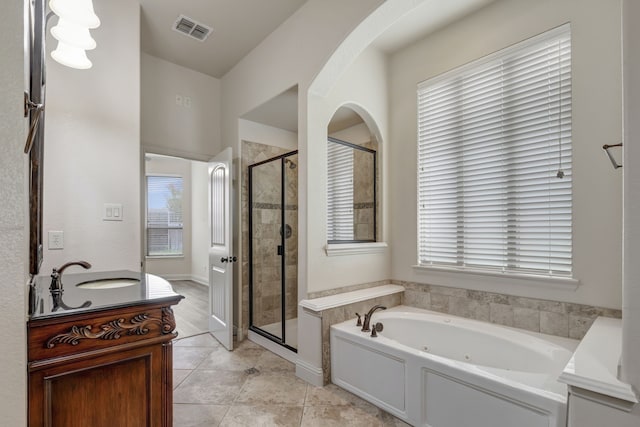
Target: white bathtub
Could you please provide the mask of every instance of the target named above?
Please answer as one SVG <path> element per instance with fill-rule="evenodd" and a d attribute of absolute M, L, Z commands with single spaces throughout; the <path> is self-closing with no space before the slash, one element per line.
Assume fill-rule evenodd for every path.
<path fill-rule="evenodd" d="M 331 326 L 331 377 L 333 383 L 350 391 L 415 426 L 444 427 L 564 427 L 566 423 L 566 386 L 556 381 L 579 341 L 513 329 L 493 324 L 402 306 L 375 313 L 371 323 L 382 322 L 385 328 L 373 339 L 369 333 L 362 333 L 354 320 Z"/>

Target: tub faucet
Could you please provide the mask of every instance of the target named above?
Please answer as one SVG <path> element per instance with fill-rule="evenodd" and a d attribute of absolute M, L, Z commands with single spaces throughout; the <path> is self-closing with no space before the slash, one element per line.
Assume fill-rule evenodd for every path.
<path fill-rule="evenodd" d="M 72 307 L 65 304 L 62 299 L 63 290 L 62 275 L 65 269 L 71 266 L 76 265 L 82 266 L 83 268 L 87 269 L 91 268 L 91 264 L 85 261 L 75 261 L 66 263 L 57 269 L 54 267 L 51 275 L 52 280 L 49 288 L 53 299 L 53 306 L 52 311 L 55 311 L 60 308 L 65 309 L 85 308 L 91 305 L 91 301 L 87 301 L 78 307 Z"/>
<path fill-rule="evenodd" d="M 374 305 L 364 316 L 364 322 L 361 331 L 364 332 L 369 332 L 370 330 L 370 323 L 371 317 L 375 311 L 379 309 L 386 310 L 386 307 L 385 307 L 381 305 Z"/>

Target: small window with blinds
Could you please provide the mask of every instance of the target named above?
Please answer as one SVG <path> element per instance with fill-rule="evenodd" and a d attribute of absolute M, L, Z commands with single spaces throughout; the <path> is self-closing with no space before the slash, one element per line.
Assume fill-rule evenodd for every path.
<path fill-rule="evenodd" d="M 565 278 L 572 278 L 572 154 L 571 49 L 570 28 L 567 24 L 418 85 L 418 253 L 420 266 Z"/>
<path fill-rule="evenodd" d="M 350 146 L 335 140 L 330 139 L 328 142 L 327 160 L 328 168 L 328 198 L 327 237 L 329 242 L 348 241 L 355 241 L 354 222 L 354 149 Z"/>
<path fill-rule="evenodd" d="M 175 176 L 156 176 L 148 175 L 146 179 L 147 209 L 146 216 L 147 250 L 147 256 L 178 256 L 183 255 L 183 207 L 182 203 L 183 189 L 183 178 Z"/>

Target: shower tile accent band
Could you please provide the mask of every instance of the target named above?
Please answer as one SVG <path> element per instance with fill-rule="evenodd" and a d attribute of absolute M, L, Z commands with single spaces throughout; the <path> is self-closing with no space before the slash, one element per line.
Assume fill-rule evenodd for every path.
<path fill-rule="evenodd" d="M 272 203 L 254 202 L 253 204 L 253 208 L 256 209 L 265 209 L 280 210 L 282 207 L 282 205 L 278 203 Z M 297 210 L 299 206 L 292 204 L 286 204 L 285 206 L 284 204 L 285 210 Z"/>

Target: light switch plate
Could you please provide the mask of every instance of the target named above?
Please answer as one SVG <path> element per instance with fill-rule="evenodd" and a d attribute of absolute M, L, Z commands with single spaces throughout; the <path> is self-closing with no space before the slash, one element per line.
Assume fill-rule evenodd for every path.
<path fill-rule="evenodd" d="M 63 231 L 48 231 L 48 249 L 53 250 L 58 250 L 64 248 L 64 236 Z"/>
<path fill-rule="evenodd" d="M 123 221 L 123 215 L 122 204 L 106 203 L 105 202 L 103 212 L 103 221 Z"/>

